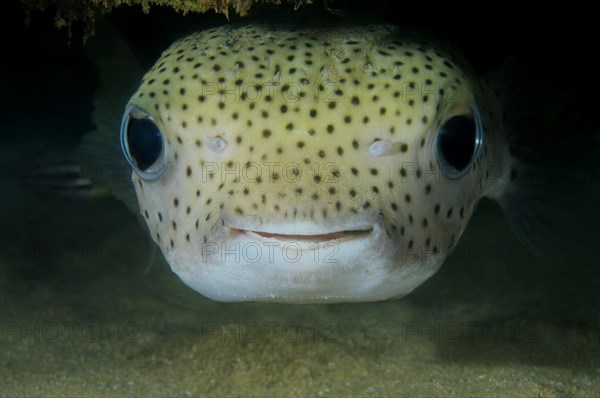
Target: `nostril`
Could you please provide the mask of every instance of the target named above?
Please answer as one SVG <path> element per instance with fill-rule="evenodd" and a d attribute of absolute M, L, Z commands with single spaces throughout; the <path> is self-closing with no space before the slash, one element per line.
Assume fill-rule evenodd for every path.
<path fill-rule="evenodd" d="M 207 141 L 207 146 L 214 152 L 219 154 L 223 153 L 227 146 L 227 143 L 223 138 L 219 137 L 210 137 Z"/>
<path fill-rule="evenodd" d="M 392 144 L 390 140 L 384 139 L 386 140 L 377 140 L 372 143 L 369 147 L 368 149 L 370 154 L 374 155 L 375 156 L 379 156 L 383 155 L 387 152 L 392 148 Z"/>

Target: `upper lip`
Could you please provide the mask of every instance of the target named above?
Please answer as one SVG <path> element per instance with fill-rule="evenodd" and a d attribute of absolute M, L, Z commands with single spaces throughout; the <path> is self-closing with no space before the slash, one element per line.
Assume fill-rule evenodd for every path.
<path fill-rule="evenodd" d="M 254 234 L 264 238 L 270 238 L 283 241 L 297 241 L 320 242 L 345 239 L 350 239 L 356 237 L 363 237 L 369 234 L 373 231 L 373 227 L 356 229 L 342 230 L 318 234 L 286 234 L 278 232 L 277 233 L 265 231 L 251 230 L 233 227 L 230 227 L 231 232 L 236 233 Z"/>

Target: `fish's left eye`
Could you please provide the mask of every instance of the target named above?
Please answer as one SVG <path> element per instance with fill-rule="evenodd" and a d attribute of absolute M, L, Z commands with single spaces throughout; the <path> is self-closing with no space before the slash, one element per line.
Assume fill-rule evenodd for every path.
<path fill-rule="evenodd" d="M 466 173 L 478 154 L 481 144 L 483 135 L 478 113 L 474 111 L 475 115 L 461 115 L 453 116 L 444 123 L 440 129 L 437 140 L 437 154 L 444 173 L 448 178 L 455 179 L 460 177 Z"/>
<path fill-rule="evenodd" d="M 151 117 L 145 111 L 135 106 L 131 106 L 127 108 L 123 117 L 120 134 L 121 144 L 124 155 L 135 171 L 142 179 L 151 181 L 158 179 L 166 167 L 165 148 L 164 141 L 160 129 Z"/>

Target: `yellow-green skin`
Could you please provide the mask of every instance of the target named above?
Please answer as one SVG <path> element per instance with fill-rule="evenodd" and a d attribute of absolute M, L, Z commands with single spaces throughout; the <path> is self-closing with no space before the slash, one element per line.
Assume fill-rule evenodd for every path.
<path fill-rule="evenodd" d="M 153 119 L 164 136 L 166 167 L 158 179 L 151 181 L 132 173 L 140 207 L 153 237 L 173 269 L 185 283 L 210 298 L 223 301 L 330 302 L 371 301 L 403 296 L 435 273 L 461 235 L 479 198 L 502 189 L 502 172 L 507 166 L 506 146 L 488 118 L 492 115 L 475 84 L 459 65 L 426 42 L 414 43 L 389 26 L 302 30 L 253 25 L 241 27 L 226 26 L 196 33 L 173 44 L 147 73 L 128 107 Z M 480 111 L 484 140 L 466 174 L 459 178 L 446 177 L 437 152 L 437 135 L 444 122 L 455 115 L 473 115 Z"/>

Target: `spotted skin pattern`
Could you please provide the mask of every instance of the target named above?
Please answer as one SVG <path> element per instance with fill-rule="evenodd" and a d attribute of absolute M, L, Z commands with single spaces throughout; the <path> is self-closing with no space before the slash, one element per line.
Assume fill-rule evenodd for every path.
<path fill-rule="evenodd" d="M 147 113 L 159 128 L 165 141 L 167 165 L 162 176 L 150 182 L 132 173 L 140 207 L 152 236 L 176 273 L 190 286 L 213 299 L 227 301 L 270 301 L 300 303 L 379 300 L 406 295 L 438 269 L 462 233 L 478 200 L 499 187 L 498 173 L 490 173 L 490 165 L 505 167 L 499 135 L 485 121 L 491 114 L 468 70 L 427 42 L 410 41 L 389 25 L 330 29 L 296 29 L 249 25 L 242 27 L 221 27 L 199 32 L 174 43 L 147 73 L 129 104 Z M 437 153 L 437 134 L 444 122 L 454 115 L 472 115 L 476 106 L 481 113 L 486 132 L 480 149 L 464 177 L 446 178 Z M 263 250 L 269 238 L 281 244 L 305 240 L 318 245 L 330 242 L 336 262 L 328 263 L 302 249 L 299 262 L 268 258 L 266 250 L 260 261 L 253 263 L 243 255 L 222 256 L 214 252 L 257 243 Z M 383 152 L 373 149 L 376 142 L 385 143 Z"/>

